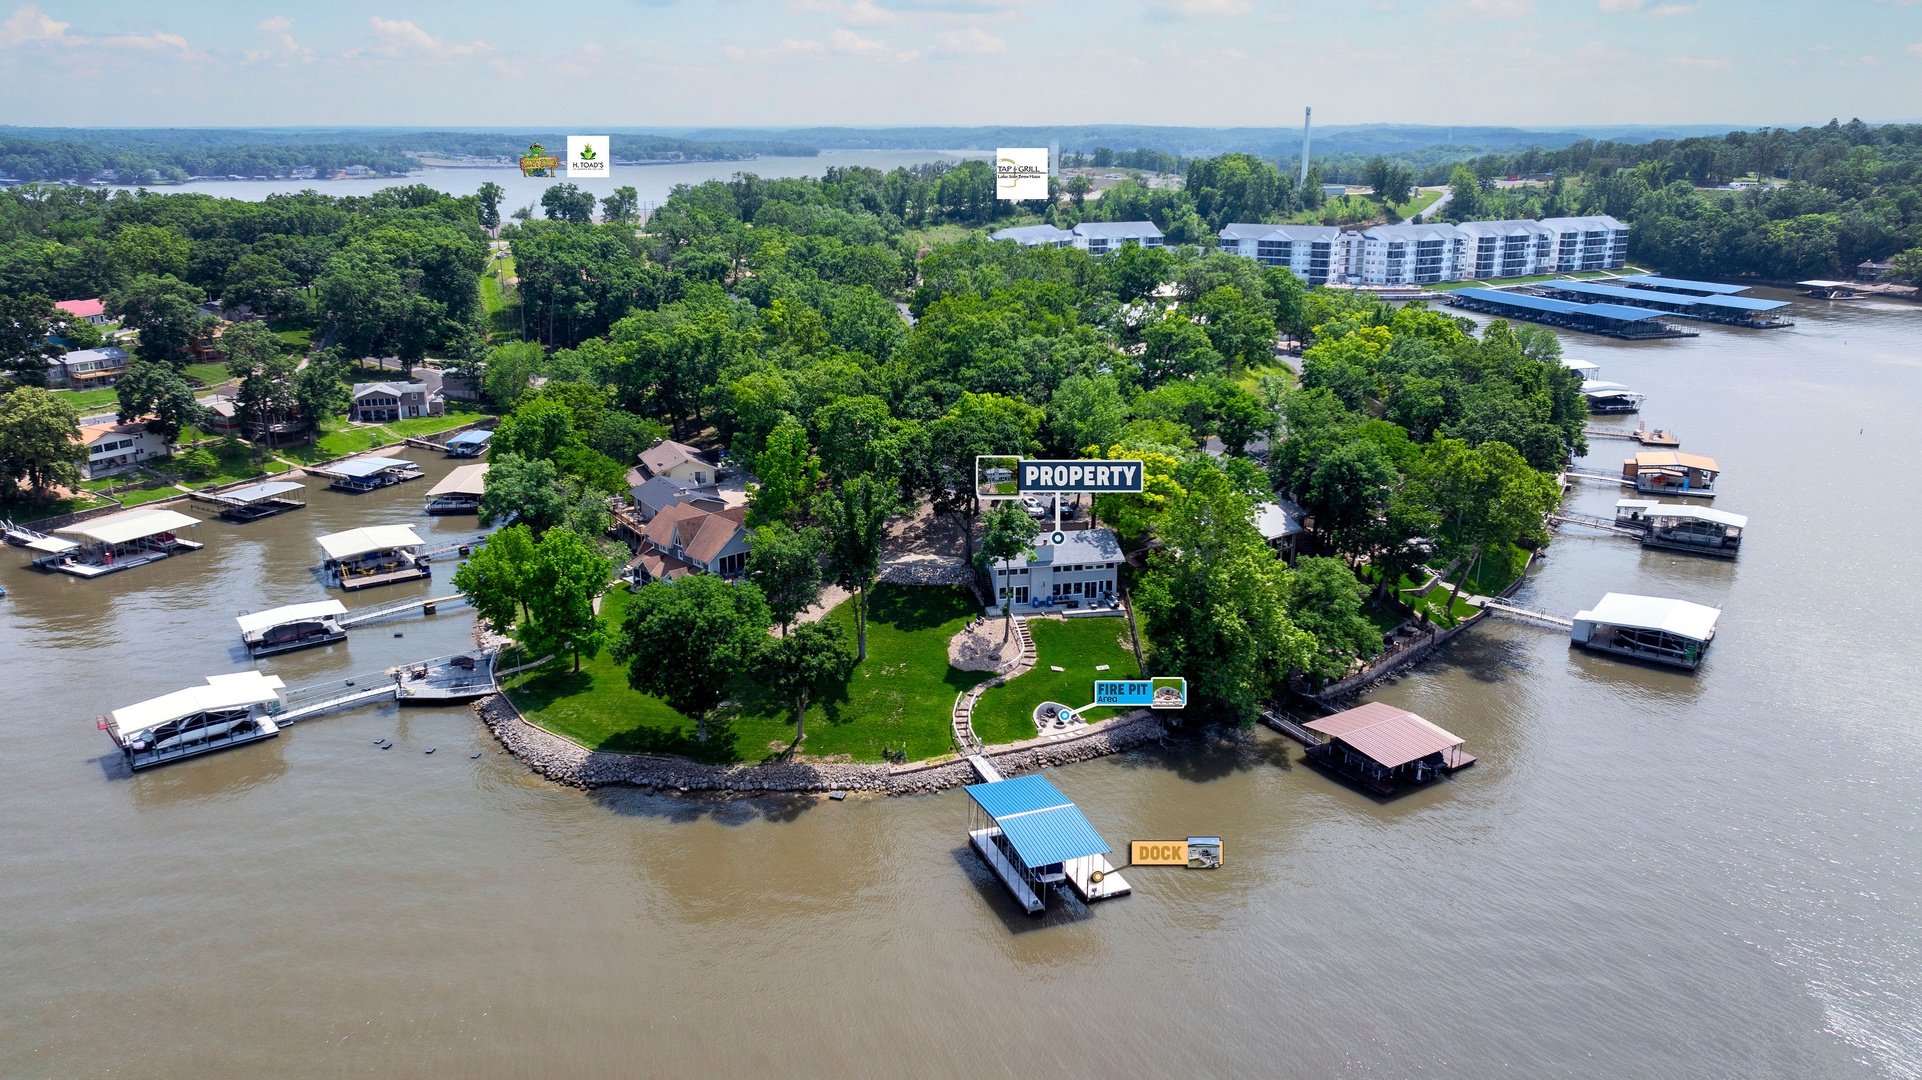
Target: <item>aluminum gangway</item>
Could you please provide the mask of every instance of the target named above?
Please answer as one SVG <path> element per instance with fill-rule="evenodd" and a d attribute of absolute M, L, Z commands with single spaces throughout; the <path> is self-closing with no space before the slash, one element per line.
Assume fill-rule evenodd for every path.
<path fill-rule="evenodd" d="M 458 593 L 418 600 L 412 600 L 389 606 L 362 611 L 350 612 L 339 617 L 336 621 L 344 629 L 412 612 L 418 609 L 421 615 L 433 614 L 439 605 L 467 601 L 465 593 Z"/>
<path fill-rule="evenodd" d="M 1483 610 L 1528 621 L 1534 621 L 1551 625 L 1566 629 L 1572 629 L 1574 624 L 1572 620 L 1515 606 L 1503 601 L 1490 599 L 1481 605 Z"/>

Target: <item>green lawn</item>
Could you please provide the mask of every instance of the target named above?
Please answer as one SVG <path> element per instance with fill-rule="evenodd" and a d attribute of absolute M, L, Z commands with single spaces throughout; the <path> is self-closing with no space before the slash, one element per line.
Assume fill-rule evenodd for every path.
<path fill-rule="evenodd" d="M 465 403 L 450 402 L 445 416 L 412 418 L 374 426 L 351 425 L 343 418 L 331 418 L 323 422 L 321 436 L 313 442 L 280 450 L 280 455 L 305 464 L 362 452 L 401 441 L 402 437 L 423 437 L 474 422 L 484 415 Z"/>
<path fill-rule="evenodd" d="M 810 757 L 845 755 L 856 761 L 881 762 L 884 749 L 905 751 L 911 761 L 951 752 L 949 716 L 956 694 L 986 679 L 988 674 L 955 671 L 947 663 L 947 642 L 976 610 L 969 596 L 960 588 L 878 586 L 873 594 L 866 659 L 844 684 L 825 691 L 809 706 L 804 754 Z M 697 742 L 694 722 L 655 698 L 627 686 L 625 668 L 605 652 L 576 673 L 561 659 L 509 682 L 508 695 L 529 720 L 592 749 L 620 752 L 676 753 L 710 763 L 767 761 L 788 747 L 793 738 L 792 716 L 785 703 L 771 698 L 746 674 L 731 688 L 732 700 L 709 721 L 710 741 Z M 617 589 L 603 600 L 603 621 L 617 628 L 631 594 Z M 827 616 L 853 635 L 853 610 L 845 602 Z"/>
<path fill-rule="evenodd" d="M 1032 716 L 1033 708 L 1049 700 L 1077 709 L 1093 701 L 1093 683 L 1098 679 L 1130 679 L 1140 677 L 1132 649 L 1120 643 L 1129 635 L 1126 618 L 1094 617 L 1057 620 L 1039 618 L 1028 623 L 1038 652 L 1036 668 L 983 694 L 972 715 L 973 728 L 984 743 L 997 744 L 1034 738 L 1038 734 Z M 1091 721 L 1116 714 L 1112 706 L 1089 711 Z M 1109 664 L 1109 671 L 1095 671 L 1099 664 Z M 1051 670 L 1055 665 L 1066 669 L 1059 672 Z"/>
<path fill-rule="evenodd" d="M 214 387 L 230 380 L 231 376 L 225 363 L 202 363 L 186 365 L 180 372 L 190 380 L 196 380 L 208 387 Z"/>
<path fill-rule="evenodd" d="M 69 404 L 83 415 L 92 412 L 97 412 L 107 407 L 117 407 L 118 401 L 116 390 L 110 386 L 85 390 L 57 390 L 51 391 L 57 399 Z"/>
<path fill-rule="evenodd" d="M 1463 592 L 1495 597 L 1518 578 L 1526 565 L 1527 553 L 1512 546 L 1504 546 L 1499 549 L 1486 552 L 1476 564 L 1463 585 Z"/>

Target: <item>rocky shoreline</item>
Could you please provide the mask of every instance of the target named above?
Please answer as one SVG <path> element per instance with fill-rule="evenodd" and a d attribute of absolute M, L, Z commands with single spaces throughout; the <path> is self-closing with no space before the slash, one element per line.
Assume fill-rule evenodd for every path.
<path fill-rule="evenodd" d="M 496 694 L 477 702 L 473 708 L 504 749 L 536 773 L 556 783 L 587 789 L 621 784 L 672 793 L 721 792 L 740 794 L 858 791 L 887 795 L 923 794 L 979 780 L 966 759 L 900 765 L 813 763 L 711 766 L 676 757 L 596 752 L 528 723 L 503 695 Z M 1120 752 L 1161 738 L 1164 728 L 1160 716 L 1144 709 L 1096 723 L 1071 737 L 1042 739 L 990 748 L 984 753 L 1004 775 L 1083 761 Z"/>

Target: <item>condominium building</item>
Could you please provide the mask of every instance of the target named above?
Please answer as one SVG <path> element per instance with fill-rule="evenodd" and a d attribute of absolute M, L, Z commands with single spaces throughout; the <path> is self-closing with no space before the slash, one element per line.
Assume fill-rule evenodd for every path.
<path fill-rule="evenodd" d="M 1543 219 L 1540 224 L 1554 234 L 1553 266 L 1542 272 L 1564 273 L 1585 270 L 1618 268 L 1626 263 L 1629 226 L 1608 215 Z"/>
<path fill-rule="evenodd" d="M 1103 255 L 1120 249 L 1130 242 L 1145 248 L 1164 246 L 1163 234 L 1151 221 L 1130 222 L 1082 222 L 1071 229 L 1073 246 L 1086 250 L 1090 255 Z"/>
<path fill-rule="evenodd" d="M 1220 231 L 1219 240 L 1220 250 L 1253 258 L 1261 265 L 1286 267 L 1312 286 L 1324 284 L 1329 280 L 1341 231 L 1337 227 L 1298 225 L 1229 224 Z"/>
<path fill-rule="evenodd" d="M 991 234 L 990 239 L 994 241 L 1012 240 L 1023 247 L 1066 247 L 1074 244 L 1076 234 L 1047 224 L 1004 228 Z"/>
<path fill-rule="evenodd" d="M 1219 232 L 1219 250 L 1252 258 L 1264 266 L 1287 266 L 1311 286 L 1326 284 L 1400 286 L 1620 268 L 1626 263 L 1629 226 L 1604 215 L 1531 221 L 1470 222 L 1457 225 L 1429 223 L 1378 226 L 1359 231 L 1317 226 L 1230 224 Z"/>

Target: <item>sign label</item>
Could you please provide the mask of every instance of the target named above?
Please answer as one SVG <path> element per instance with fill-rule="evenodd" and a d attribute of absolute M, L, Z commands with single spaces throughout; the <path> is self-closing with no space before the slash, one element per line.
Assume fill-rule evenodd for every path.
<path fill-rule="evenodd" d="M 611 158 L 610 135 L 569 135 L 568 141 L 567 165 L 569 178 L 606 178 L 611 175 Z"/>
<path fill-rule="evenodd" d="M 1115 492 L 1140 493 L 1143 489 L 1143 463 L 1139 461 L 1036 461 L 1022 460 L 1017 475 L 1018 490 L 1024 493 L 1037 492 Z"/>
<path fill-rule="evenodd" d="M 1185 679 L 1178 677 L 1159 677 L 1146 680 L 1099 680 L 1094 683 L 1095 704 L 1101 706 L 1146 706 L 1159 709 L 1179 709 L 1185 707 Z"/>
<path fill-rule="evenodd" d="M 1167 841 L 1136 841 L 1131 842 L 1130 862 L 1134 865 L 1186 865 L 1190 862 L 1188 846 L 1185 842 Z"/>
<path fill-rule="evenodd" d="M 519 165 L 524 176 L 532 177 L 539 176 L 553 176 L 560 165 L 560 157 L 547 154 L 546 148 L 542 144 L 534 143 L 529 146 L 528 153 L 519 159 Z"/>
<path fill-rule="evenodd" d="M 1049 149 L 1045 147 L 1037 148 L 999 148 L 996 153 L 997 197 L 1004 200 L 1020 201 L 1031 200 L 1047 200 L 1048 194 Z"/>

